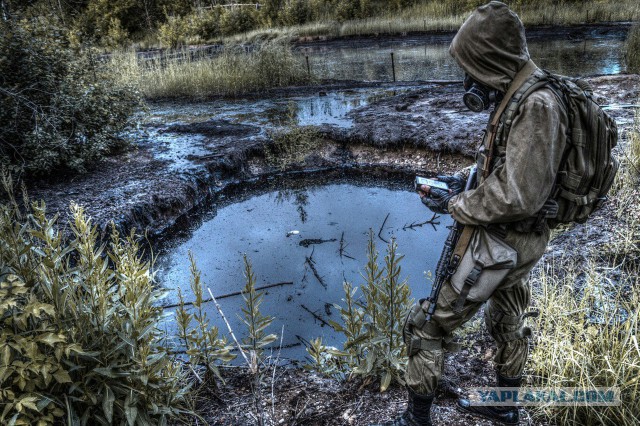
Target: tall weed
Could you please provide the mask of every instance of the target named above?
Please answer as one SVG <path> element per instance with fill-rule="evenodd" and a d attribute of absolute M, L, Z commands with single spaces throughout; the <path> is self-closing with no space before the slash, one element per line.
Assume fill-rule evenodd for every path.
<path fill-rule="evenodd" d="M 335 376 L 349 374 L 363 377 L 366 383 L 380 379 L 380 390 L 385 391 L 393 382 L 404 383 L 403 376 L 407 361 L 406 349 L 402 337 L 402 326 L 411 303 L 410 292 L 407 281 L 400 279 L 401 270 L 400 263 L 403 257 L 398 254 L 395 239 L 388 245 L 383 265 L 379 266 L 378 255 L 372 231 L 370 235 L 367 251 L 368 260 L 363 277 L 365 281 L 362 290 L 363 299 L 355 299 L 357 289 L 349 283 L 344 283 L 345 299 L 345 306 L 338 306 L 342 320 L 342 324 L 331 321 L 332 328 L 344 334 L 346 339 L 342 350 L 324 346 L 319 338 L 314 340 L 308 350 L 316 368 L 323 373 Z"/>
<path fill-rule="evenodd" d="M 4 184 L 9 193 L 7 202 L 0 206 L 0 424 L 51 424 L 64 422 L 68 424 L 162 424 L 189 412 L 189 386 L 180 365 L 169 357 L 161 342 L 163 335 L 158 326 L 162 311 L 157 302 L 164 295 L 156 287 L 150 262 L 143 259 L 137 239 L 133 233 L 123 238 L 114 229 L 108 242 L 100 244 L 97 230 L 80 206 L 72 206 L 71 239 L 66 241 L 56 216 L 48 217 L 44 202 L 32 203 L 26 211 L 21 211 L 13 195 L 11 178 L 3 174 Z"/>

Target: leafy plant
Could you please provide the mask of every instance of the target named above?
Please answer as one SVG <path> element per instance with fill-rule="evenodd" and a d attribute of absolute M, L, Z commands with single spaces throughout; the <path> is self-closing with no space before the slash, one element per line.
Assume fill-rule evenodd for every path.
<path fill-rule="evenodd" d="M 167 420 L 191 412 L 188 405 L 189 386 L 180 365 L 167 355 L 158 325 L 162 310 L 157 303 L 163 295 L 156 287 L 151 263 L 143 259 L 136 237 L 133 233 L 123 239 L 114 229 L 108 243 L 98 244 L 98 232 L 80 206 L 71 206 L 73 218 L 69 225 L 71 237 L 67 242 L 57 223 L 57 216 L 47 217 L 44 202 L 34 203 L 22 213 L 10 189 L 7 201 L 0 206 L 0 423 L 5 424 L 51 424 L 65 422 L 70 425 L 103 424 L 166 424 Z M 3 174 L 5 188 L 11 188 L 11 179 Z"/>
<path fill-rule="evenodd" d="M 264 412 L 262 404 L 262 386 L 265 367 L 264 362 L 263 349 L 278 338 L 275 334 L 266 334 L 266 328 L 272 323 L 274 318 L 269 316 L 265 316 L 261 313 L 259 308 L 263 301 L 264 293 L 255 291 L 255 276 L 250 263 L 246 255 L 243 257 L 244 263 L 244 272 L 246 283 L 242 293 L 245 302 L 245 306 L 242 310 L 243 314 L 241 319 L 247 328 L 247 335 L 242 339 L 243 345 L 243 350 L 247 350 L 249 354 L 248 359 L 250 363 L 249 369 L 253 377 L 251 384 L 254 402 L 254 408 L 260 425 L 264 424 Z"/>
<path fill-rule="evenodd" d="M 189 362 L 194 370 L 203 365 L 205 369 L 205 376 L 204 381 L 215 386 L 216 378 L 222 380 L 218 367 L 219 362 L 228 363 L 237 357 L 231 351 L 232 347 L 228 343 L 226 338 L 219 338 L 219 328 L 209 325 L 209 319 L 203 308 L 203 287 L 201 281 L 201 274 L 196 265 L 194 257 L 190 251 L 189 255 L 191 272 L 191 289 L 195 299 L 192 304 L 194 313 L 190 313 L 185 305 L 182 293 L 178 288 L 179 305 L 175 313 L 179 339 L 186 349 L 186 353 L 189 357 Z M 195 321 L 195 327 L 191 326 Z"/>
<path fill-rule="evenodd" d="M 385 391 L 392 382 L 404 383 L 403 376 L 407 361 L 406 349 L 402 337 L 402 328 L 404 319 L 412 302 L 410 298 L 410 290 L 406 280 L 400 280 L 401 268 L 399 264 L 403 257 L 397 254 L 397 244 L 393 239 L 388 246 L 382 269 L 378 262 L 378 254 L 374 241 L 373 232 L 370 232 L 367 250 L 368 260 L 363 277 L 365 281 L 362 290 L 364 300 L 355 300 L 357 290 L 349 283 L 344 284 L 345 297 L 343 300 L 346 306 L 338 306 L 343 324 L 331 322 L 332 327 L 346 336 L 342 351 L 323 346 L 320 340 L 315 340 L 308 350 L 319 371 L 334 376 L 343 373 L 362 376 L 367 381 L 380 380 L 380 390 Z"/>
<path fill-rule="evenodd" d="M 242 292 L 242 295 L 246 305 L 242 309 L 243 315 L 241 319 L 247 328 L 247 334 L 242 340 L 243 344 L 243 348 L 249 350 L 252 359 L 261 359 L 263 350 L 268 345 L 277 339 L 276 334 L 266 334 L 266 328 L 273 322 L 274 318 L 270 316 L 263 315 L 260 311 L 260 306 L 263 302 L 264 292 L 260 292 L 255 290 L 256 279 L 251 264 L 246 255 L 244 255 L 244 273 L 246 280 L 246 284 Z"/>

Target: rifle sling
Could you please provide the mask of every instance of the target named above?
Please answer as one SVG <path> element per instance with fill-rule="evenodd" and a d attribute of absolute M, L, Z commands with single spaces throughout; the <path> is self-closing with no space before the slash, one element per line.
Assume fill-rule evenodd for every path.
<path fill-rule="evenodd" d="M 487 150 L 482 172 L 482 180 L 486 179 L 490 173 L 490 169 L 493 157 L 494 143 L 496 138 L 499 120 L 514 94 L 537 68 L 536 64 L 530 59 L 521 70 L 515 76 L 498 108 L 494 112 L 492 119 L 488 128 L 489 133 L 488 137 Z"/>

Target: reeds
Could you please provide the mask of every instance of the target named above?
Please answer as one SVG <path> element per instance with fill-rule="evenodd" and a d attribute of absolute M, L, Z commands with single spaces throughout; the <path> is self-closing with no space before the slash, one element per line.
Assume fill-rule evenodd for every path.
<path fill-rule="evenodd" d="M 242 46 L 227 47 L 215 54 L 185 50 L 167 51 L 158 56 L 147 58 L 139 58 L 134 51 L 112 55 L 110 65 L 117 76 L 125 82 L 135 84 L 147 99 L 188 97 L 193 98 L 205 98 L 213 96 L 236 96 L 252 92 L 258 92 L 271 88 L 306 83 L 310 80 L 302 59 L 293 55 L 289 46 L 281 42 L 266 42 L 249 49 Z"/>

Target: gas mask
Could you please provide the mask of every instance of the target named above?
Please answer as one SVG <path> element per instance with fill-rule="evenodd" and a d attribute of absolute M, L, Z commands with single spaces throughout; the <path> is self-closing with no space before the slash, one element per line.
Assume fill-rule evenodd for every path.
<path fill-rule="evenodd" d="M 481 112 L 489 108 L 492 103 L 500 103 L 504 95 L 500 92 L 494 89 L 488 88 L 475 80 L 467 74 L 465 75 L 464 84 L 465 93 L 463 96 L 463 100 L 466 106 L 473 112 Z"/>

